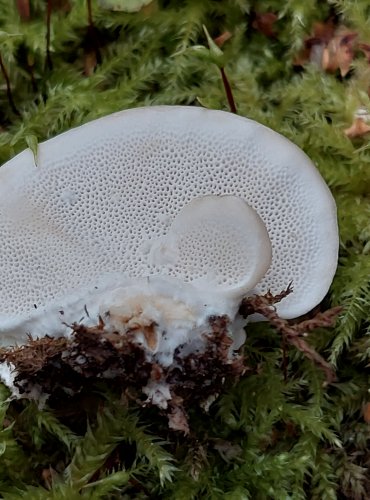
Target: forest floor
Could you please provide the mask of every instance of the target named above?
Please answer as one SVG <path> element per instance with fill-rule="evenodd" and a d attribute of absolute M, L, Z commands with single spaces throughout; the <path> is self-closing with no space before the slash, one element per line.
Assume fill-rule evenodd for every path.
<path fill-rule="evenodd" d="M 340 235 L 339 265 L 332 287 L 317 312 L 341 306 L 334 327 L 328 328 L 319 323 L 306 340 L 336 376 L 327 381 L 329 372 L 307 358 L 307 353 L 284 342 L 284 333 L 267 322 L 249 326 L 243 354 L 247 370 L 226 388 L 206 411 L 195 403 L 187 408 L 189 432 L 169 430 L 166 416 L 155 408 L 141 406 L 127 394 L 96 379 L 68 397 L 59 393 L 41 406 L 29 400 L 10 400 L 8 389 L 0 384 L 0 493 L 4 499 L 120 498 L 297 500 L 370 499 L 370 135 L 370 7 L 367 0 L 297 0 L 229 1 L 121 0 L 0 0 L 0 165 L 28 146 L 36 153 L 38 143 L 80 124 L 119 110 L 145 105 L 191 105 L 232 111 L 259 122 L 286 136 L 306 152 L 330 187 L 337 203 Z M 203 24 L 222 52 L 207 52 L 208 43 Z"/>

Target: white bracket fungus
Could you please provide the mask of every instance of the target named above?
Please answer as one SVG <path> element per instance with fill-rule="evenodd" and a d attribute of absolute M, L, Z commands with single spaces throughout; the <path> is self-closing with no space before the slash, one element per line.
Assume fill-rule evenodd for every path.
<path fill-rule="evenodd" d="M 208 301 L 208 291 L 234 301 L 234 309 L 244 292 L 279 292 L 293 282 L 294 291 L 277 306 L 281 317 L 290 318 L 304 314 L 322 300 L 330 285 L 336 268 L 338 245 L 338 236 L 335 204 L 328 188 L 315 167 L 303 152 L 284 137 L 253 121 L 224 112 L 193 107 L 161 106 L 135 109 L 114 114 L 71 130 L 39 145 L 37 168 L 30 149 L 19 154 L 0 169 L 0 330 L 8 342 L 16 340 L 13 332 L 50 333 L 60 327 L 62 321 L 78 321 L 80 317 L 59 317 L 56 311 L 69 309 L 79 314 L 90 305 L 95 312 L 109 289 L 122 287 L 126 280 L 139 280 L 144 288 L 147 277 L 172 275 L 177 284 L 173 290 L 167 287 L 167 295 L 174 297 L 185 281 L 196 290 L 195 297 Z M 218 312 L 223 313 L 230 309 L 223 305 Z"/>

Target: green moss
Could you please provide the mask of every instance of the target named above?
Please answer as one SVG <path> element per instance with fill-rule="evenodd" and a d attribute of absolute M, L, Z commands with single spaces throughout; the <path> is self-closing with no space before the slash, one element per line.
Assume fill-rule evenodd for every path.
<path fill-rule="evenodd" d="M 7 499 L 65 498 L 266 499 L 302 499 L 369 498 L 370 429 L 362 414 L 369 397 L 370 324 L 370 162 L 368 136 L 349 140 L 342 131 L 351 125 L 353 113 L 358 106 L 368 106 L 369 66 L 361 54 L 357 53 L 353 71 L 343 79 L 337 74 L 326 74 L 309 62 L 301 69 L 292 64 L 314 22 L 323 21 L 330 15 L 359 34 L 361 41 L 370 43 L 368 0 L 316 0 L 263 1 L 155 0 L 138 13 L 111 12 L 102 8 L 103 2 L 91 2 L 101 61 L 95 68 L 95 44 L 88 26 L 86 2 L 79 0 L 53 2 L 50 51 L 53 69 L 46 69 L 46 1 L 32 0 L 29 19 L 20 20 L 16 1 L 0 0 L 0 53 L 10 81 L 12 95 L 19 117 L 8 101 L 4 77 L 0 74 L 0 163 L 5 162 L 18 151 L 72 127 L 120 109 L 153 104 L 189 104 L 224 110 L 229 108 L 217 67 L 187 50 L 194 45 L 206 45 L 203 23 L 213 38 L 228 30 L 234 35 L 223 47 L 228 74 L 239 114 L 258 120 L 291 139 L 311 157 L 332 189 L 338 205 L 341 240 L 339 268 L 326 304 L 345 306 L 335 329 L 315 331 L 308 340 L 337 367 L 338 382 L 325 388 L 321 372 L 291 348 L 289 352 L 287 382 L 281 370 L 282 354 L 280 336 L 264 323 L 249 327 L 245 350 L 250 370 L 234 388 L 220 397 L 207 414 L 195 409 L 189 414 L 192 433 L 188 438 L 168 431 L 165 419 L 151 408 L 138 410 L 133 402 L 119 405 L 119 389 L 111 393 L 102 385 L 79 397 L 64 408 L 37 409 L 32 402 L 7 402 L 8 393 L 1 388 L 0 493 Z M 269 38 L 254 27 L 255 12 L 276 12 L 275 35 Z"/>

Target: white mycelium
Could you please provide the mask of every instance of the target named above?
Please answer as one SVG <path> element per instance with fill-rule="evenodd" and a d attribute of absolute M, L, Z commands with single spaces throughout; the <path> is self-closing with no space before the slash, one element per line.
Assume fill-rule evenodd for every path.
<path fill-rule="evenodd" d="M 0 168 L 0 329 L 6 342 L 14 342 L 26 332 L 41 334 L 56 331 L 64 318 L 44 312 L 69 308 L 68 304 L 77 303 L 76 312 L 102 291 L 99 284 L 108 274 L 120 288 L 122 281 L 159 275 L 171 275 L 202 290 L 204 299 L 208 301 L 206 289 L 215 287 L 226 296 L 234 293 L 234 307 L 241 294 L 253 287 L 255 292 L 280 292 L 293 280 L 294 292 L 280 303 L 277 310 L 283 317 L 295 317 L 308 311 L 322 299 L 329 287 L 336 267 L 338 242 L 335 204 L 329 191 L 316 169 L 303 152 L 285 138 L 256 122 L 223 112 L 191 107 L 162 107 L 130 110 L 108 116 L 62 134 L 40 145 L 36 166 L 30 149 L 25 151 Z M 270 247 L 267 239 L 266 252 L 248 250 L 244 236 L 255 217 L 238 215 L 235 208 L 225 210 L 215 233 L 209 215 L 204 234 L 202 220 L 187 216 L 186 204 L 209 195 L 233 195 L 252 206 L 266 226 L 272 249 L 272 263 L 265 274 Z M 221 251 L 225 269 L 216 268 L 217 254 L 210 252 L 210 261 L 201 250 L 215 249 L 218 244 L 227 246 Z M 244 255 L 248 255 L 253 265 L 244 264 Z M 227 253 L 234 248 L 244 248 L 240 253 Z M 260 237 L 265 229 L 258 223 Z M 79 321 L 77 316 L 67 320 Z"/>

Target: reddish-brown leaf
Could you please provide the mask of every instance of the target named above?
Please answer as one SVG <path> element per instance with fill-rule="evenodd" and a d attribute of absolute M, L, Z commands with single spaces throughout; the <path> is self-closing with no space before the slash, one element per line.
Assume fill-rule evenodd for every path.
<path fill-rule="evenodd" d="M 318 22 L 314 23 L 313 28 L 313 35 L 311 38 L 311 42 L 315 39 L 319 41 L 324 43 L 328 43 L 334 35 L 336 28 L 336 26 L 333 18 L 328 18 L 330 19 L 324 22 Z"/>
<path fill-rule="evenodd" d="M 232 37 L 232 33 L 228 31 L 226 31 L 214 39 L 214 42 L 220 47 L 222 47 L 226 41 L 227 41 Z"/>
<path fill-rule="evenodd" d="M 276 32 L 274 28 L 274 25 L 278 18 L 276 14 L 272 12 L 268 12 L 264 13 L 256 13 L 254 19 L 252 23 L 252 27 L 268 37 L 272 37 L 276 36 Z"/>

